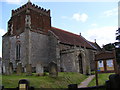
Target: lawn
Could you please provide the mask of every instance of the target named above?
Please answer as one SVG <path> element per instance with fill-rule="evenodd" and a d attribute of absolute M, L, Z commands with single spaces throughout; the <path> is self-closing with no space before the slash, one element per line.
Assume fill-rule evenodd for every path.
<path fill-rule="evenodd" d="M 109 76 L 110 75 L 114 73 L 101 73 L 103 74 L 98 74 L 98 84 L 100 85 L 104 85 L 106 80 L 108 80 Z M 89 83 L 88 87 L 92 86 L 96 86 L 96 79 L 95 78 Z"/>
<path fill-rule="evenodd" d="M 2 76 L 2 83 L 5 88 L 14 88 L 18 87 L 18 81 L 21 79 L 28 79 L 30 82 L 30 86 L 34 86 L 36 88 L 68 88 L 66 87 L 70 84 L 80 84 L 80 82 L 81 82 L 88 77 L 85 75 L 83 75 L 79 73 L 68 72 L 70 73 L 66 72 L 60 72 L 58 76 L 59 77 L 53 78 L 48 75 L 44 76 L 36 76 L 35 74 L 31 76 L 26 76 L 25 74 L 18 76 L 15 74 L 9 76 L 3 75 Z"/>

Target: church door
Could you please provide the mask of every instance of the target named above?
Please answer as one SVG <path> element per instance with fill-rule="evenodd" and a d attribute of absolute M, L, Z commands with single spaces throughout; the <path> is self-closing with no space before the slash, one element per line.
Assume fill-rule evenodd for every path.
<path fill-rule="evenodd" d="M 78 57 L 79 63 L 79 71 L 82 75 L 83 73 L 83 69 L 82 58 L 81 53 Z"/>

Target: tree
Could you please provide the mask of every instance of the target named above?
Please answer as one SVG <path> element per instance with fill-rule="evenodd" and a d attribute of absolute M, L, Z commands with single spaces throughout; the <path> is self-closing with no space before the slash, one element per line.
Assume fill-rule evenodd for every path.
<path fill-rule="evenodd" d="M 118 64 L 120 65 L 120 28 L 117 30 L 116 37 L 117 42 L 115 43 L 116 49 L 116 59 Z"/>
<path fill-rule="evenodd" d="M 119 42 L 116 42 L 116 47 L 119 48 L 120 48 L 120 27 L 117 31 L 116 36 L 116 40 Z"/>
<path fill-rule="evenodd" d="M 110 43 L 105 45 L 104 44 L 103 49 L 107 51 L 111 51 L 115 48 L 115 44 L 114 43 Z"/>

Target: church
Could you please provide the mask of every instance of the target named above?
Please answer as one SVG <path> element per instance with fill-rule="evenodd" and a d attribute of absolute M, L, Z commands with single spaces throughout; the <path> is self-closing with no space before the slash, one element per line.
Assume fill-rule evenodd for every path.
<path fill-rule="evenodd" d="M 28 65 L 30 65 L 32 69 L 32 72 L 41 73 L 45 72 L 49 70 L 49 63 L 54 62 L 57 66 L 57 70 L 60 72 L 78 72 L 84 74 L 90 74 L 91 71 L 94 70 L 94 54 L 102 50 L 96 42 L 91 42 L 85 39 L 82 35 L 78 35 L 58 28 L 52 26 L 51 19 L 51 15 L 50 10 L 47 10 L 36 5 L 28 1 L 27 3 L 18 8 L 14 10 L 12 10 L 12 14 L 10 19 L 8 22 L 8 29 L 6 33 L 2 36 L 2 51 L 3 69 L 3 73 L 8 74 L 8 73 L 12 73 L 16 71 L 18 65 L 21 64 L 22 68 L 22 72 L 27 72 L 26 67 Z"/>

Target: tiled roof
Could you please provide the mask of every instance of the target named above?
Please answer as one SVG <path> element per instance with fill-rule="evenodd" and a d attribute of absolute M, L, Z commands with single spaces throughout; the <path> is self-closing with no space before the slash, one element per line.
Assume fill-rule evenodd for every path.
<path fill-rule="evenodd" d="M 90 44 L 90 42 L 85 39 L 85 38 L 80 35 L 74 34 L 72 33 L 58 28 L 52 27 L 51 30 L 56 36 L 58 36 L 59 39 L 61 43 L 69 44 L 72 45 L 76 45 L 88 48 L 92 49 L 96 49 Z"/>
<path fill-rule="evenodd" d="M 115 58 L 114 52 L 110 51 L 102 51 L 104 52 L 100 52 L 100 53 L 95 55 L 95 60 L 102 60 L 111 59 Z"/>
<path fill-rule="evenodd" d="M 91 42 L 89 41 L 91 44 L 92 45 L 99 51 L 102 51 L 102 48 L 95 42 Z"/>

